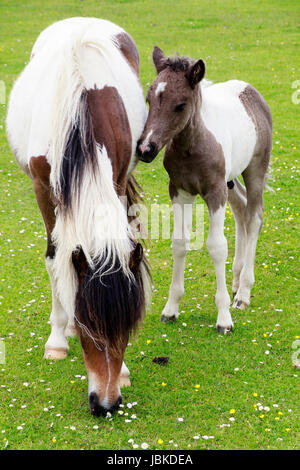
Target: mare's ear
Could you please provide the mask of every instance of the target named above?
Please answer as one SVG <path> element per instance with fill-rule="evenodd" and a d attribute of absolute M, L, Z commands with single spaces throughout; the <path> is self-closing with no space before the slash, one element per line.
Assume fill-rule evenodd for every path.
<path fill-rule="evenodd" d="M 194 89 L 197 84 L 202 80 L 205 74 L 205 64 L 203 60 L 199 59 L 197 62 L 190 67 L 186 74 L 186 77 L 192 89 Z"/>
<path fill-rule="evenodd" d="M 153 62 L 155 66 L 158 75 L 162 70 L 164 70 L 166 67 L 166 58 L 163 52 L 159 47 L 155 46 L 154 47 L 152 57 L 153 58 Z"/>
<path fill-rule="evenodd" d="M 132 251 L 130 255 L 129 267 L 132 272 L 135 273 L 138 269 L 143 258 L 143 248 L 141 244 L 139 243 L 137 243 L 137 244 L 133 250 Z"/>

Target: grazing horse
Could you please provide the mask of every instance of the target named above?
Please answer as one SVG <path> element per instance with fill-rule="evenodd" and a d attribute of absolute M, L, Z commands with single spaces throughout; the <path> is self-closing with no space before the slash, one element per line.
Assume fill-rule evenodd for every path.
<path fill-rule="evenodd" d="M 91 414 L 100 415 L 117 408 L 121 401 L 120 386 L 130 384 L 128 369 L 122 361 L 130 333 L 136 328 L 144 313 L 148 273 L 141 245 L 136 241 L 127 217 L 127 211 L 121 196 L 133 203 L 138 194 L 131 172 L 136 164 L 136 145 L 145 124 L 147 112 L 139 79 L 139 55 L 134 41 L 123 29 L 108 21 L 92 18 L 72 18 L 53 24 L 42 32 L 34 46 L 30 61 L 14 85 L 10 98 L 7 119 L 7 132 L 12 150 L 21 168 L 32 178 L 36 199 L 44 220 L 47 236 L 46 264 L 52 287 L 51 333 L 45 347 L 45 359 L 64 359 L 68 352 L 67 334 L 75 330 L 80 338 L 89 382 L 89 401 Z"/>
<path fill-rule="evenodd" d="M 169 189 L 172 206 L 177 205 L 184 210 L 184 204 L 192 205 L 198 193 L 208 205 L 210 223 L 207 246 L 215 267 L 217 283 L 215 300 L 218 311 L 217 330 L 223 332 L 231 330 L 233 325 L 230 313 L 230 298 L 226 287 L 225 266 L 227 255 L 227 242 L 224 236 L 224 222 L 227 197 L 234 215 L 236 224 L 236 247 L 233 265 L 233 307 L 243 309 L 250 304 L 250 291 L 254 281 L 254 263 L 257 241 L 263 219 L 263 193 L 272 144 L 272 117 L 268 106 L 263 97 L 250 85 L 242 81 L 234 80 L 212 85 L 207 83 L 199 84 L 205 75 L 205 63 L 201 60 L 196 61 L 183 57 L 167 58 L 159 48 L 154 47 L 153 60 L 158 76 L 148 90 L 149 115 L 137 149 L 140 160 L 150 163 L 166 144 L 164 164 L 170 178 Z M 184 271 L 185 257 L 189 242 L 189 230 L 191 223 L 191 211 L 180 220 L 180 211 L 174 210 L 174 227 L 182 223 L 182 236 L 175 238 L 173 232 L 173 276 L 167 303 L 162 313 L 162 322 L 178 318 L 178 304 L 184 292 Z M 243 176 L 246 188 L 236 179 L 239 175 Z"/>

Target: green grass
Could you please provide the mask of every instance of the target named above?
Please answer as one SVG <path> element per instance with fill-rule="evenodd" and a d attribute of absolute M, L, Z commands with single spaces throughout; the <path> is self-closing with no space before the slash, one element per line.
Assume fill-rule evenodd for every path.
<path fill-rule="evenodd" d="M 151 60 L 152 45 L 157 44 L 168 54 L 177 52 L 206 60 L 208 77 L 216 82 L 238 77 L 251 83 L 264 95 L 272 110 L 274 122 L 271 187 L 276 191 L 265 193 L 265 219 L 257 250 L 256 277 L 251 306 L 247 311 L 232 312 L 235 325 L 234 334 L 223 336 L 215 332 L 216 311 L 214 303 L 215 274 L 206 248 L 187 255 L 186 292 L 181 304 L 182 313 L 176 324 L 161 325 L 159 320 L 168 292 L 172 269 L 170 240 L 154 240 L 150 250 L 154 290 L 151 309 L 137 338 L 126 351 L 126 362 L 131 371 L 132 387 L 123 391 L 124 404 L 138 402 L 128 413 L 137 415 L 129 424 L 124 416 L 114 415 L 112 420 L 94 418 L 89 414 L 87 398 L 87 381 L 81 377 L 86 375 L 79 343 L 76 339 L 70 340 L 70 351 L 67 360 L 56 363 L 43 360 L 43 347 L 49 333 L 48 317 L 51 308 L 50 287 L 44 264 L 45 239 L 43 223 L 35 201 L 31 182 L 19 169 L 10 151 L 5 135 L 6 105 L 0 105 L 0 184 L 1 190 L 0 227 L 0 337 L 5 339 L 7 364 L 0 365 L 0 448 L 17 449 L 131 449 L 130 438 L 137 444 L 148 442 L 149 448 L 178 449 L 292 449 L 298 448 L 297 433 L 298 375 L 292 364 L 293 343 L 299 334 L 299 246 L 298 242 L 299 198 L 298 164 L 299 154 L 299 105 L 292 104 L 293 82 L 300 79 L 299 52 L 299 3 L 294 0 L 212 1 L 207 0 L 97 1 L 80 1 L 2 0 L 0 7 L 0 79 L 5 82 L 8 94 L 15 79 L 28 60 L 31 48 L 39 32 L 52 22 L 70 16 L 96 16 L 109 19 L 121 25 L 134 37 L 141 55 L 141 79 L 145 92 L 155 75 Z M 168 181 L 160 156 L 150 165 L 140 164 L 135 175 L 143 187 L 149 202 L 168 203 Z M 234 250 L 234 222 L 229 210 L 225 224 L 229 247 L 227 280 L 229 288 L 232 278 L 231 267 Z M 164 367 L 153 364 L 152 357 L 168 355 L 171 361 Z M 259 402 L 271 411 L 259 411 L 253 406 Z M 215 436 L 207 440 L 201 436 Z M 205 212 L 206 229 L 208 220 Z"/>

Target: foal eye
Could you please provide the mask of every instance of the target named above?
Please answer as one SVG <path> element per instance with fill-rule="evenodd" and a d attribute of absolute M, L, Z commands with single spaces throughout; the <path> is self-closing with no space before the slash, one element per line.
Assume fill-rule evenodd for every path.
<path fill-rule="evenodd" d="M 178 105 L 177 105 L 174 110 L 175 112 L 179 112 L 183 111 L 184 107 L 185 109 L 186 103 L 182 103 Z"/>

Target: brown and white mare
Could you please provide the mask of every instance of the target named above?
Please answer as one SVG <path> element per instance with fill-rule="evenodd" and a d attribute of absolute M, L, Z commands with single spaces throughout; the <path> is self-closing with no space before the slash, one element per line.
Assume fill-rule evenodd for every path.
<path fill-rule="evenodd" d="M 227 255 L 227 242 L 223 232 L 227 198 L 232 209 L 236 224 L 236 247 L 233 265 L 233 278 L 232 289 L 234 298 L 233 307 L 243 309 L 250 304 L 250 293 L 254 280 L 254 263 L 258 236 L 263 222 L 263 193 L 269 162 L 272 143 L 272 117 L 267 103 L 257 90 L 247 83 L 235 80 L 212 85 L 201 82 L 205 73 L 205 64 L 201 59 L 196 61 L 183 57 L 167 58 L 159 48 L 155 47 L 152 55 L 158 76 L 148 90 L 149 115 L 137 149 L 140 160 L 150 163 L 166 144 L 164 165 L 170 177 L 169 190 L 172 204 L 181 207 L 182 211 L 174 210 L 174 226 L 181 226 L 181 236 L 175 237 L 173 232 L 173 276 L 167 303 L 162 313 L 162 322 L 178 318 L 178 304 L 184 292 L 184 272 L 185 258 L 189 243 L 189 232 L 191 224 L 191 211 L 184 211 L 184 205 L 192 205 L 198 193 L 208 205 L 210 222 L 207 246 L 215 267 L 217 284 L 215 300 L 218 311 L 217 330 L 223 332 L 231 330 L 233 326 L 230 310 L 230 298 L 226 287 L 225 266 Z M 236 178 L 240 175 L 244 178 L 246 188 Z"/>
<path fill-rule="evenodd" d="M 7 120 L 7 130 L 11 148 L 21 168 L 32 178 L 37 202 L 43 217 L 47 233 L 46 264 L 52 287 L 51 333 L 45 347 L 45 358 L 54 359 L 66 358 L 68 351 L 67 335 L 76 331 L 80 338 L 89 381 L 89 401 L 91 413 L 98 416 L 114 409 L 121 403 L 120 385 L 130 385 L 128 370 L 123 359 L 129 336 L 142 318 L 145 308 L 145 291 L 147 284 L 147 270 L 141 245 L 135 240 L 128 221 L 126 208 L 119 197 L 128 195 L 131 203 L 137 196 L 131 171 L 136 164 L 136 145 L 144 127 L 147 111 L 139 78 L 139 55 L 134 41 L 123 29 L 107 21 L 93 18 L 71 18 L 54 24 L 42 32 L 34 46 L 30 62 L 15 83 L 10 98 Z"/>

